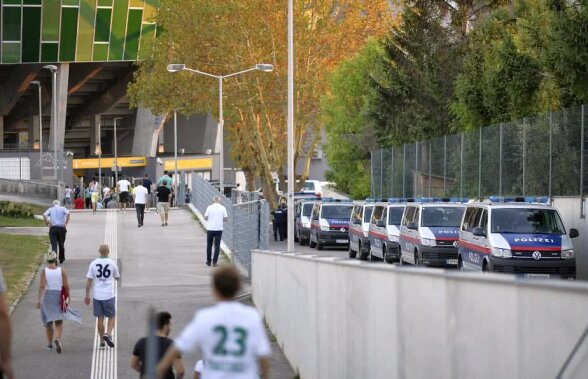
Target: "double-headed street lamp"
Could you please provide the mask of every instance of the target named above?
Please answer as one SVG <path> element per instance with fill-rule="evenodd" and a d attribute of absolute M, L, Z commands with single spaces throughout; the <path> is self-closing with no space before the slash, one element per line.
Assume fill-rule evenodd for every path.
<path fill-rule="evenodd" d="M 224 79 L 239 75 L 253 71 L 258 71 L 269 72 L 273 71 L 274 66 L 270 64 L 257 64 L 253 67 L 249 69 L 226 75 L 216 75 L 200 71 L 195 69 L 187 68 L 185 64 L 169 64 L 166 69 L 171 73 L 183 71 L 187 71 L 199 74 L 217 79 L 219 82 L 219 132 L 221 137 L 221 141 L 219 149 L 219 156 L 220 174 L 219 176 L 220 192 L 224 194 L 224 129 L 223 106 L 223 81 Z"/>

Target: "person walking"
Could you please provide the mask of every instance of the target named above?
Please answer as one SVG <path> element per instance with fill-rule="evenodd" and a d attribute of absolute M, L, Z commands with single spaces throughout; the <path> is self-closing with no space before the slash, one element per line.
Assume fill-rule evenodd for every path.
<path fill-rule="evenodd" d="M 67 209 L 71 209 L 72 203 L 73 190 L 67 185 L 66 186 L 64 192 L 64 205 Z"/>
<path fill-rule="evenodd" d="M 157 183 L 157 185 L 158 187 L 162 185 L 166 186 L 167 187 L 171 190 L 172 184 L 172 179 L 170 176 L 170 175 L 167 170 L 165 172 L 164 170 L 164 175 L 160 177 Z"/>
<path fill-rule="evenodd" d="M 100 196 L 100 191 L 98 182 L 94 178 L 92 182 L 90 184 L 91 202 L 93 213 L 94 214 L 96 214 L 97 206 Z"/>
<path fill-rule="evenodd" d="M 104 208 L 108 208 L 108 205 L 112 198 L 111 191 L 111 190 L 108 186 L 104 186 L 103 191 L 103 201 L 102 201 Z"/>
<path fill-rule="evenodd" d="M 171 329 L 171 314 L 166 311 L 157 313 L 156 320 L 157 330 L 155 334 L 156 342 L 156 354 L 157 362 L 159 362 L 173 343 L 173 340 L 169 336 Z M 137 341 L 134 347 L 131 359 L 131 367 L 136 371 L 140 373 L 140 378 L 144 377 L 146 370 L 146 350 L 148 342 L 148 337 L 143 337 Z M 163 377 L 165 379 L 180 379 L 184 377 L 185 371 L 181 358 L 179 357 L 173 361 L 173 371 L 171 366 L 165 373 Z"/>
<path fill-rule="evenodd" d="M 288 212 L 287 204 L 285 200 L 283 200 L 280 206 L 280 207 L 282 211 L 282 216 L 280 226 L 279 225 L 280 231 L 280 236 L 283 240 L 288 238 L 287 233 Z"/>
<path fill-rule="evenodd" d="M 275 241 L 278 241 L 278 235 L 281 242 L 284 238 L 282 232 L 282 227 L 284 215 L 283 209 L 282 208 L 280 204 L 273 212 L 272 210 L 273 220 L 272 224 L 274 237 Z"/>
<path fill-rule="evenodd" d="M 64 246 L 66 237 L 67 229 L 66 230 L 70 217 L 70 212 L 64 207 L 60 206 L 60 202 L 57 200 L 53 200 L 53 207 L 49 208 L 43 215 L 45 223 L 49 226 L 49 235 L 52 251 L 59 251 L 59 263 L 62 264 L 65 260 L 65 250 Z"/>
<path fill-rule="evenodd" d="M 41 273 L 41 277 L 36 306 L 40 311 L 41 319 L 46 331 L 47 343 L 47 350 L 56 350 L 60 355 L 62 352 L 61 338 L 63 334 L 63 322 L 69 314 L 71 319 L 81 322 L 81 315 L 76 311 L 70 309 L 64 310 L 62 305 L 64 293 L 69 295 L 69 287 L 67 274 L 63 268 L 57 266 L 57 255 L 54 251 L 50 251 L 45 254 L 45 259 L 47 266 Z"/>
<path fill-rule="evenodd" d="M 91 196 L 90 185 L 88 185 L 85 189 L 84 193 L 85 201 L 85 207 L 86 209 L 90 209 L 92 206 L 91 200 Z"/>
<path fill-rule="evenodd" d="M 2 275 L 2 271 L 0 269 L 0 378 L 4 376 L 8 379 L 14 379 L 14 376 L 12 368 L 11 348 L 12 336 L 12 332 L 9 308 L 6 302 L 5 296 L 6 290 Z"/>
<path fill-rule="evenodd" d="M 74 208 L 77 210 L 83 210 L 84 208 L 84 202 L 81 197 L 76 197 L 74 201 Z"/>
<path fill-rule="evenodd" d="M 158 208 L 158 212 L 160 216 L 162 224 L 161 225 L 162 227 L 168 225 L 168 218 L 169 210 L 171 199 L 171 189 L 164 185 L 160 185 L 157 189 L 156 193 L 158 202 L 157 206 Z"/>
<path fill-rule="evenodd" d="M 100 257 L 91 262 L 87 273 L 86 294 L 84 302 L 88 307 L 90 303 L 90 291 L 92 291 L 93 314 L 98 320 L 97 325 L 100 338 L 100 348 L 103 349 L 106 343 L 109 347 L 114 347 L 112 336 L 115 324 L 116 316 L 116 301 L 114 289 L 115 283 L 120 277 L 118 266 L 115 261 L 109 258 L 110 250 L 108 244 L 102 244 L 99 248 L 99 253 Z M 104 318 L 108 318 L 107 330 L 105 331 Z"/>
<path fill-rule="evenodd" d="M 256 379 L 260 378 L 267 379 L 269 374 L 269 364 L 270 344 L 263 323 L 262 318 L 255 308 L 240 303 L 234 300 L 240 288 L 240 275 L 237 269 L 231 265 L 227 265 L 215 270 L 212 280 L 214 298 L 218 301 L 216 305 L 198 311 L 191 322 L 186 326 L 157 367 L 158 378 L 163 378 L 165 373 L 176 359 L 199 348 L 202 353 L 204 364 L 205 378 Z"/>
<path fill-rule="evenodd" d="M 148 174 L 146 173 L 144 174 L 144 178 L 142 181 L 142 185 L 147 189 L 148 193 L 146 204 L 146 212 L 149 212 L 151 206 L 152 208 L 153 204 L 151 197 L 152 193 L 151 194 L 152 190 L 151 188 L 153 183 L 152 182 L 149 178 Z"/>
<path fill-rule="evenodd" d="M 207 207 L 204 217 L 207 222 L 207 260 L 206 262 L 207 266 L 211 266 L 211 258 L 213 239 L 214 241 L 214 256 L 212 260 L 212 265 L 217 267 L 217 263 L 220 252 L 220 242 L 221 242 L 224 223 L 228 221 L 228 215 L 225 207 L 220 204 L 220 196 L 215 196 L 213 200 L 213 204 Z"/>
<path fill-rule="evenodd" d="M 147 200 L 148 194 L 148 190 L 141 184 L 134 188 L 134 195 L 135 197 L 134 202 L 137 215 L 138 227 L 143 226 L 145 207 Z"/>
<path fill-rule="evenodd" d="M 127 177 L 123 177 L 122 179 L 118 181 L 117 186 L 117 191 L 119 195 L 118 199 L 119 205 L 119 209 L 122 209 L 123 213 L 126 213 L 126 209 L 129 202 L 129 188 L 131 187 L 131 183 L 125 178 Z"/>

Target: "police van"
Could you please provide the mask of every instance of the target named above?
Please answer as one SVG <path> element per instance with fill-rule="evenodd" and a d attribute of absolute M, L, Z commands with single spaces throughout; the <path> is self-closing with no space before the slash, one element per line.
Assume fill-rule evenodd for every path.
<path fill-rule="evenodd" d="M 379 202 L 375 204 L 372 214 L 369 230 L 369 244 L 371 257 L 377 257 L 388 263 L 398 262 L 400 258 L 400 247 L 399 240 L 402 217 L 406 204 L 406 199 L 391 199 L 386 202 Z"/>
<path fill-rule="evenodd" d="M 309 244 L 311 248 L 316 248 L 321 251 L 324 246 L 347 246 L 349 242 L 348 234 L 349 224 L 349 220 L 353 206 L 351 202 L 339 200 L 326 200 L 315 203 L 312 210 Z"/>
<path fill-rule="evenodd" d="M 295 202 L 295 218 L 294 227 L 295 241 L 299 242 L 303 246 L 309 243 L 310 235 L 310 230 L 312 210 L 314 205 L 318 199 L 303 199 Z"/>
<path fill-rule="evenodd" d="M 370 253 L 369 228 L 371 217 L 375 204 L 375 199 L 366 199 L 366 201 L 357 201 L 353 203 L 353 210 L 349 222 L 349 257 L 354 259 L 357 255 L 360 260 L 367 260 Z"/>
<path fill-rule="evenodd" d="M 575 251 L 571 239 L 579 236 L 578 230 L 572 228 L 567 233 L 557 210 L 549 205 L 549 197 L 490 197 L 487 201 L 469 204 L 466 209 L 462 224 L 458 244 L 458 266 L 465 270 L 472 270 L 515 274 L 526 277 L 543 278 L 560 278 L 575 279 L 576 275 Z"/>
<path fill-rule="evenodd" d="M 407 204 L 403 214 L 400 231 L 400 242 L 401 250 L 400 265 L 405 262 L 418 266 L 456 267 L 458 263 L 457 249 L 453 244 L 458 240 L 461 223 L 467 199 L 449 198 L 438 199 L 428 198 L 415 199 L 415 203 Z"/>

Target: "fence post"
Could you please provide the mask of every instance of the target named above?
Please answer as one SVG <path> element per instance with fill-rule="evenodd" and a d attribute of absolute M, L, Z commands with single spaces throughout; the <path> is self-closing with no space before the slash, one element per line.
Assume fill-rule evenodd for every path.
<path fill-rule="evenodd" d="M 554 112 L 550 111 L 549 116 L 549 183 L 548 194 L 549 200 L 551 203 L 552 191 L 552 150 L 553 142 L 552 144 L 553 136 L 553 113 Z"/>
<path fill-rule="evenodd" d="M 503 123 L 500 123 L 499 128 L 499 196 L 502 196 L 502 181 L 503 159 Z"/>
<path fill-rule="evenodd" d="M 431 197 L 432 195 L 432 166 L 431 168 L 432 161 L 432 157 L 431 159 L 432 153 L 432 143 L 430 139 L 429 141 L 429 155 L 428 164 L 429 168 L 428 173 L 428 196 Z"/>
<path fill-rule="evenodd" d="M 461 137 L 460 148 L 460 197 L 464 198 L 463 187 L 463 174 L 464 154 L 464 132 L 460 133 Z"/>
<path fill-rule="evenodd" d="M 390 197 L 394 197 L 394 147 L 392 147 L 391 150 L 391 164 L 390 187 Z"/>
<path fill-rule="evenodd" d="M 479 150 L 478 171 L 478 188 L 479 186 L 478 196 L 479 200 L 481 197 L 481 183 L 482 177 L 481 173 L 482 165 L 482 132 L 483 128 L 481 126 L 479 129 Z"/>
<path fill-rule="evenodd" d="M 444 138 L 444 148 L 443 167 L 443 186 L 444 196 L 447 196 L 446 183 L 446 179 L 447 159 L 447 135 L 445 135 Z"/>
<path fill-rule="evenodd" d="M 371 154 L 370 164 L 371 178 L 370 177 L 371 184 L 370 193 L 370 197 L 374 197 L 374 182 L 374 153 L 373 151 L 369 154 Z"/>
<path fill-rule="evenodd" d="M 580 218 L 583 219 L 585 218 L 584 203 L 584 160 L 585 138 L 585 105 L 581 105 L 581 138 L 580 161 L 581 159 L 580 166 Z"/>
<path fill-rule="evenodd" d="M 406 176 L 406 144 L 404 144 L 403 147 L 403 157 L 402 176 L 402 197 L 405 198 L 406 198 L 405 182 Z"/>
<path fill-rule="evenodd" d="M 524 118 L 523 123 L 523 156 L 522 169 L 523 173 L 522 182 L 522 195 L 525 196 L 526 188 L 526 132 L 527 118 Z"/>

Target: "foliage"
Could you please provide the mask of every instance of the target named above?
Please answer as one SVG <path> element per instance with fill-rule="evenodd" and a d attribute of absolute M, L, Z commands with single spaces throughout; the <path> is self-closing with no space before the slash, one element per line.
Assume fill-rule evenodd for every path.
<path fill-rule="evenodd" d="M 276 201 L 272 173 L 276 172 L 284 179 L 283 169 L 286 162 L 286 118 L 287 60 L 286 1 L 238 0 L 209 1 L 205 0 L 162 0 L 157 25 L 164 30 L 157 39 L 141 47 L 141 56 L 150 58 L 139 63 L 139 69 L 128 92 L 135 106 L 142 104 L 158 113 L 168 113 L 175 107 L 182 107 L 185 115 L 206 112 L 217 112 L 216 98 L 218 84 L 215 80 L 185 72 L 172 75 L 166 72 L 166 64 L 176 62 L 184 63 L 189 67 L 217 74 L 226 74 L 242 70 L 261 62 L 274 64 L 274 73 L 253 73 L 227 79 L 225 83 L 225 126 L 233 157 L 251 179 L 253 171 L 261 180 L 263 190 L 271 204 Z M 309 163 L 320 136 L 319 101 L 325 90 L 325 76 L 340 60 L 357 52 L 369 36 L 380 36 L 385 32 L 390 15 L 387 0 L 376 0 L 365 2 L 332 0 L 322 1 L 295 0 L 296 80 L 295 107 L 296 116 L 295 159 L 304 158 L 303 172 L 299 175 L 303 182 L 308 176 Z"/>
<path fill-rule="evenodd" d="M 33 218 L 37 214 L 42 214 L 45 210 L 41 207 L 36 205 L 25 203 L 15 203 L 7 201 L 0 201 L 0 215 L 9 217 L 20 218 Z"/>

